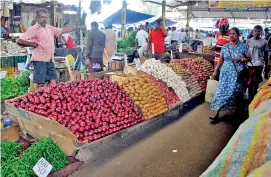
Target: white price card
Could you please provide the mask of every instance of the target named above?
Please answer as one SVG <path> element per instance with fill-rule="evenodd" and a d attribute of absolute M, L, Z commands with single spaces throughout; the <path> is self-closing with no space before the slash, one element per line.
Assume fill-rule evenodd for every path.
<path fill-rule="evenodd" d="M 47 160 L 42 157 L 41 157 L 38 162 L 37 162 L 33 168 L 33 170 L 38 177 L 47 177 L 48 175 L 51 171 L 53 167 L 52 166 Z"/>

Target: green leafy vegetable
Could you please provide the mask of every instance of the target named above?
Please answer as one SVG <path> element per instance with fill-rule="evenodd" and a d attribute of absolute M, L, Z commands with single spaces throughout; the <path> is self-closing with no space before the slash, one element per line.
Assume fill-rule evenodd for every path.
<path fill-rule="evenodd" d="M 25 94 L 28 90 L 30 83 L 29 77 L 30 75 L 30 71 L 26 70 L 16 77 L 12 77 L 6 78 L 1 79 L 1 99 L 9 99 L 17 97 Z"/>
<path fill-rule="evenodd" d="M 3 164 L 2 162 L 1 167 L 1 176 L 4 177 L 10 177 L 8 176 L 17 177 L 25 177 L 36 176 L 33 170 L 32 169 L 41 157 L 45 158 L 53 167 L 52 171 L 55 171 L 60 169 L 64 167 L 69 164 L 69 162 L 66 158 L 66 156 L 57 145 L 53 142 L 51 138 L 45 138 L 33 144 L 27 149 L 21 153 L 19 157 L 14 155 L 15 152 L 16 154 L 20 148 L 21 150 L 21 146 L 16 146 L 9 151 L 6 150 L 4 154 L 3 153 L 3 148 L 1 154 L 3 159 L 3 155 L 5 155 L 5 159 L 9 159 Z M 8 152 L 12 154 L 13 154 L 12 158 L 6 156 Z M 2 149 L 2 145 L 1 143 L 1 147 Z"/>

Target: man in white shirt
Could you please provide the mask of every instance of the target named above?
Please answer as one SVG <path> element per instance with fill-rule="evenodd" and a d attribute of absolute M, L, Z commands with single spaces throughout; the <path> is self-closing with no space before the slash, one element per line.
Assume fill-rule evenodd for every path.
<path fill-rule="evenodd" d="M 187 35 L 184 29 L 182 28 L 180 33 L 179 31 L 179 41 L 181 42 L 187 38 Z"/>
<path fill-rule="evenodd" d="M 178 44 L 179 38 L 179 34 L 176 29 L 176 27 L 172 27 L 171 41 L 171 45 L 172 44 L 177 42 Z"/>
<path fill-rule="evenodd" d="M 171 37 L 172 31 L 171 27 L 168 27 L 167 29 L 168 33 L 167 37 L 165 39 L 165 43 L 167 44 L 171 44 Z"/>
<path fill-rule="evenodd" d="M 139 57 L 142 57 L 144 53 L 145 52 L 147 51 L 148 41 L 148 34 L 144 29 L 143 25 L 140 25 L 140 30 L 137 32 L 136 36 L 138 49 Z"/>

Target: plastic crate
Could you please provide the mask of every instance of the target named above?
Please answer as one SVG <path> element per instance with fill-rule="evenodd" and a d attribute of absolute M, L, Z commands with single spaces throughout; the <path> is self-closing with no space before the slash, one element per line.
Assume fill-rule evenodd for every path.
<path fill-rule="evenodd" d="M 16 70 L 15 72 L 15 67 L 8 67 L 4 68 L 0 68 L 2 69 L 0 71 L 7 71 L 6 77 L 14 77 Z"/>
<path fill-rule="evenodd" d="M 13 57 L 14 61 L 14 67 L 17 67 L 18 65 L 18 63 L 26 63 L 27 59 L 27 56 L 15 56 Z"/>
<path fill-rule="evenodd" d="M 14 67 L 14 61 L 13 56 L 4 56 L 6 57 L 1 57 L 1 68 L 5 68 Z"/>

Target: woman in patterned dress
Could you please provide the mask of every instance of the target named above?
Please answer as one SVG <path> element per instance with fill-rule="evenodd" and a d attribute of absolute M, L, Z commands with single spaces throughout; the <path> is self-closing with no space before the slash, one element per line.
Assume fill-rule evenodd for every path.
<path fill-rule="evenodd" d="M 219 86 L 216 94 L 211 104 L 211 110 L 216 111 L 215 115 L 209 118 L 215 121 L 219 121 L 219 111 L 231 111 L 235 110 L 237 96 L 244 91 L 242 86 L 239 81 L 241 80 L 238 77 L 239 73 L 244 69 L 245 63 L 250 61 L 249 52 L 248 48 L 246 45 L 239 41 L 240 32 L 238 28 L 231 28 L 229 35 L 230 39 L 230 43 L 223 46 L 221 52 L 220 60 L 214 71 L 212 76 L 214 79 L 217 75 L 220 68 Z M 236 65 L 236 70 L 235 68 Z"/>

